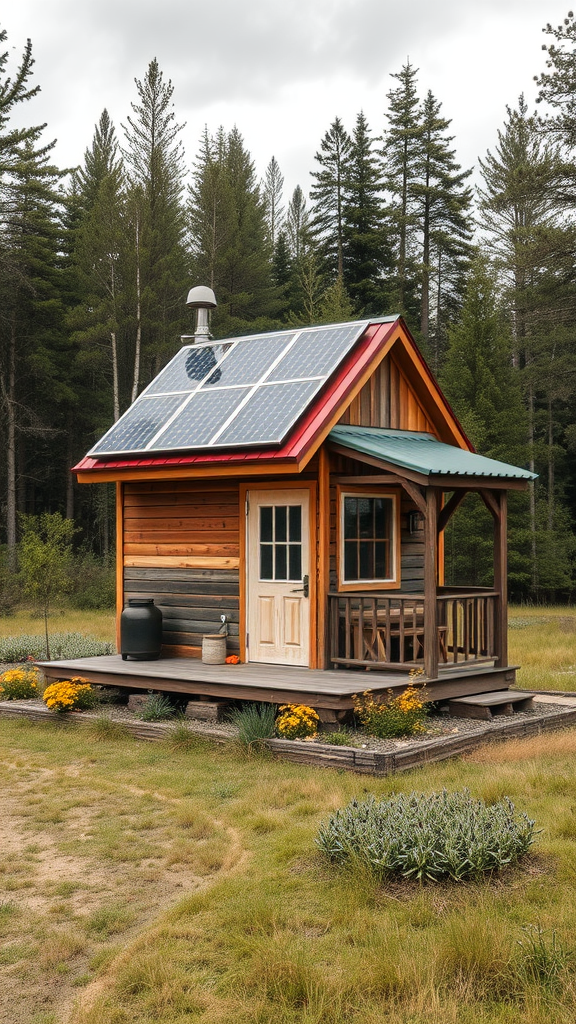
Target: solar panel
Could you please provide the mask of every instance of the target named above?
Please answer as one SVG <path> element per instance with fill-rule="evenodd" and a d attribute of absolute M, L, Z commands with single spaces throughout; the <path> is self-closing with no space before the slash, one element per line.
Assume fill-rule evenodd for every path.
<path fill-rule="evenodd" d="M 256 389 L 246 404 L 239 411 L 230 424 L 217 439 L 216 444 L 225 447 L 229 445 L 279 443 L 285 435 L 287 430 L 306 407 L 308 400 L 319 386 L 317 380 L 286 384 L 274 384 Z"/>
<path fill-rule="evenodd" d="M 303 332 L 267 379 L 277 381 L 285 381 L 298 378 L 307 378 L 313 376 L 328 376 L 338 364 L 343 354 L 345 354 L 364 328 L 359 331 L 357 324 L 351 324 L 335 333 L 333 328 L 321 329 L 314 332 Z"/>
<path fill-rule="evenodd" d="M 297 329 L 211 343 L 183 347 L 114 426 L 90 452 L 90 456 L 101 456 L 212 448 L 241 447 L 260 444 L 280 444 L 307 407 L 315 393 L 320 389 L 363 333 L 369 320 L 321 327 Z"/>
<path fill-rule="evenodd" d="M 178 450 L 188 448 L 203 447 L 209 445 L 216 432 L 249 392 L 250 388 L 232 388 L 210 391 L 197 392 L 155 441 L 154 450 Z"/>
<path fill-rule="evenodd" d="M 176 396 L 164 396 L 160 398 L 141 398 L 133 405 L 126 412 L 98 443 L 94 449 L 103 454 L 118 454 L 146 450 L 146 446 L 154 437 L 163 424 L 168 420 L 182 403 L 182 395 Z"/>
<path fill-rule="evenodd" d="M 246 340 L 234 346 L 233 350 L 203 385 L 206 388 L 215 386 L 222 387 L 244 384 L 255 385 L 270 368 L 274 362 L 286 349 L 288 343 L 296 336 L 295 332 L 276 335 L 268 335 Z"/>
<path fill-rule="evenodd" d="M 216 378 L 221 371 L 215 368 L 224 355 L 230 350 L 231 344 L 226 345 L 188 346 L 180 350 L 177 354 L 153 381 L 146 390 L 145 395 L 165 393 L 194 391 L 212 370 L 212 376 Z"/>

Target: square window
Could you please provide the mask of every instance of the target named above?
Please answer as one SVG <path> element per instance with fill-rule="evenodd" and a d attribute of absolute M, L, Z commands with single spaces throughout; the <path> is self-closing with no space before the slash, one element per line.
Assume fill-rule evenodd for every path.
<path fill-rule="evenodd" d="M 364 584 L 395 584 L 398 570 L 396 553 L 397 533 L 397 499 L 396 495 L 356 494 L 340 493 L 341 544 L 339 553 L 340 583 L 350 586 L 356 584 L 360 587 Z"/>

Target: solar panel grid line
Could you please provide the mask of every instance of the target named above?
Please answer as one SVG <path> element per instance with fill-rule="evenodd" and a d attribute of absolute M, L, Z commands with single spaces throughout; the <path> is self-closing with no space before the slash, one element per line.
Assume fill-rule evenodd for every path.
<path fill-rule="evenodd" d="M 250 392 L 243 401 L 230 416 L 228 419 L 215 434 L 210 442 L 210 446 L 215 445 L 218 439 L 225 431 L 241 410 L 248 402 L 252 394 L 256 392 L 260 384 L 264 382 L 269 375 L 283 358 L 286 354 L 296 343 L 302 332 L 297 332 L 292 339 L 268 369 L 262 376 L 260 381 L 254 385 Z"/>

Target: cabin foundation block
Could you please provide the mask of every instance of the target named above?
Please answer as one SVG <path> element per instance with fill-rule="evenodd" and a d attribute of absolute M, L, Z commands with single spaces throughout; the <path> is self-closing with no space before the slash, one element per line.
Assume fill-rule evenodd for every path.
<path fill-rule="evenodd" d="M 229 702 L 225 701 L 203 701 L 191 700 L 186 704 L 185 717 L 208 722 L 221 722 L 224 720 L 226 711 L 229 706 Z"/>

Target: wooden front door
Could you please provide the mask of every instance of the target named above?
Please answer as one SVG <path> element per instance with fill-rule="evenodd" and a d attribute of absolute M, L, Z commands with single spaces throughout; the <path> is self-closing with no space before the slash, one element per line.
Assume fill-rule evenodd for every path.
<path fill-rule="evenodd" d="M 305 489 L 279 489 L 275 490 L 253 490 L 248 493 L 247 538 L 247 614 L 248 634 L 247 653 L 249 661 L 307 667 L 310 662 L 310 586 L 309 490 Z"/>

